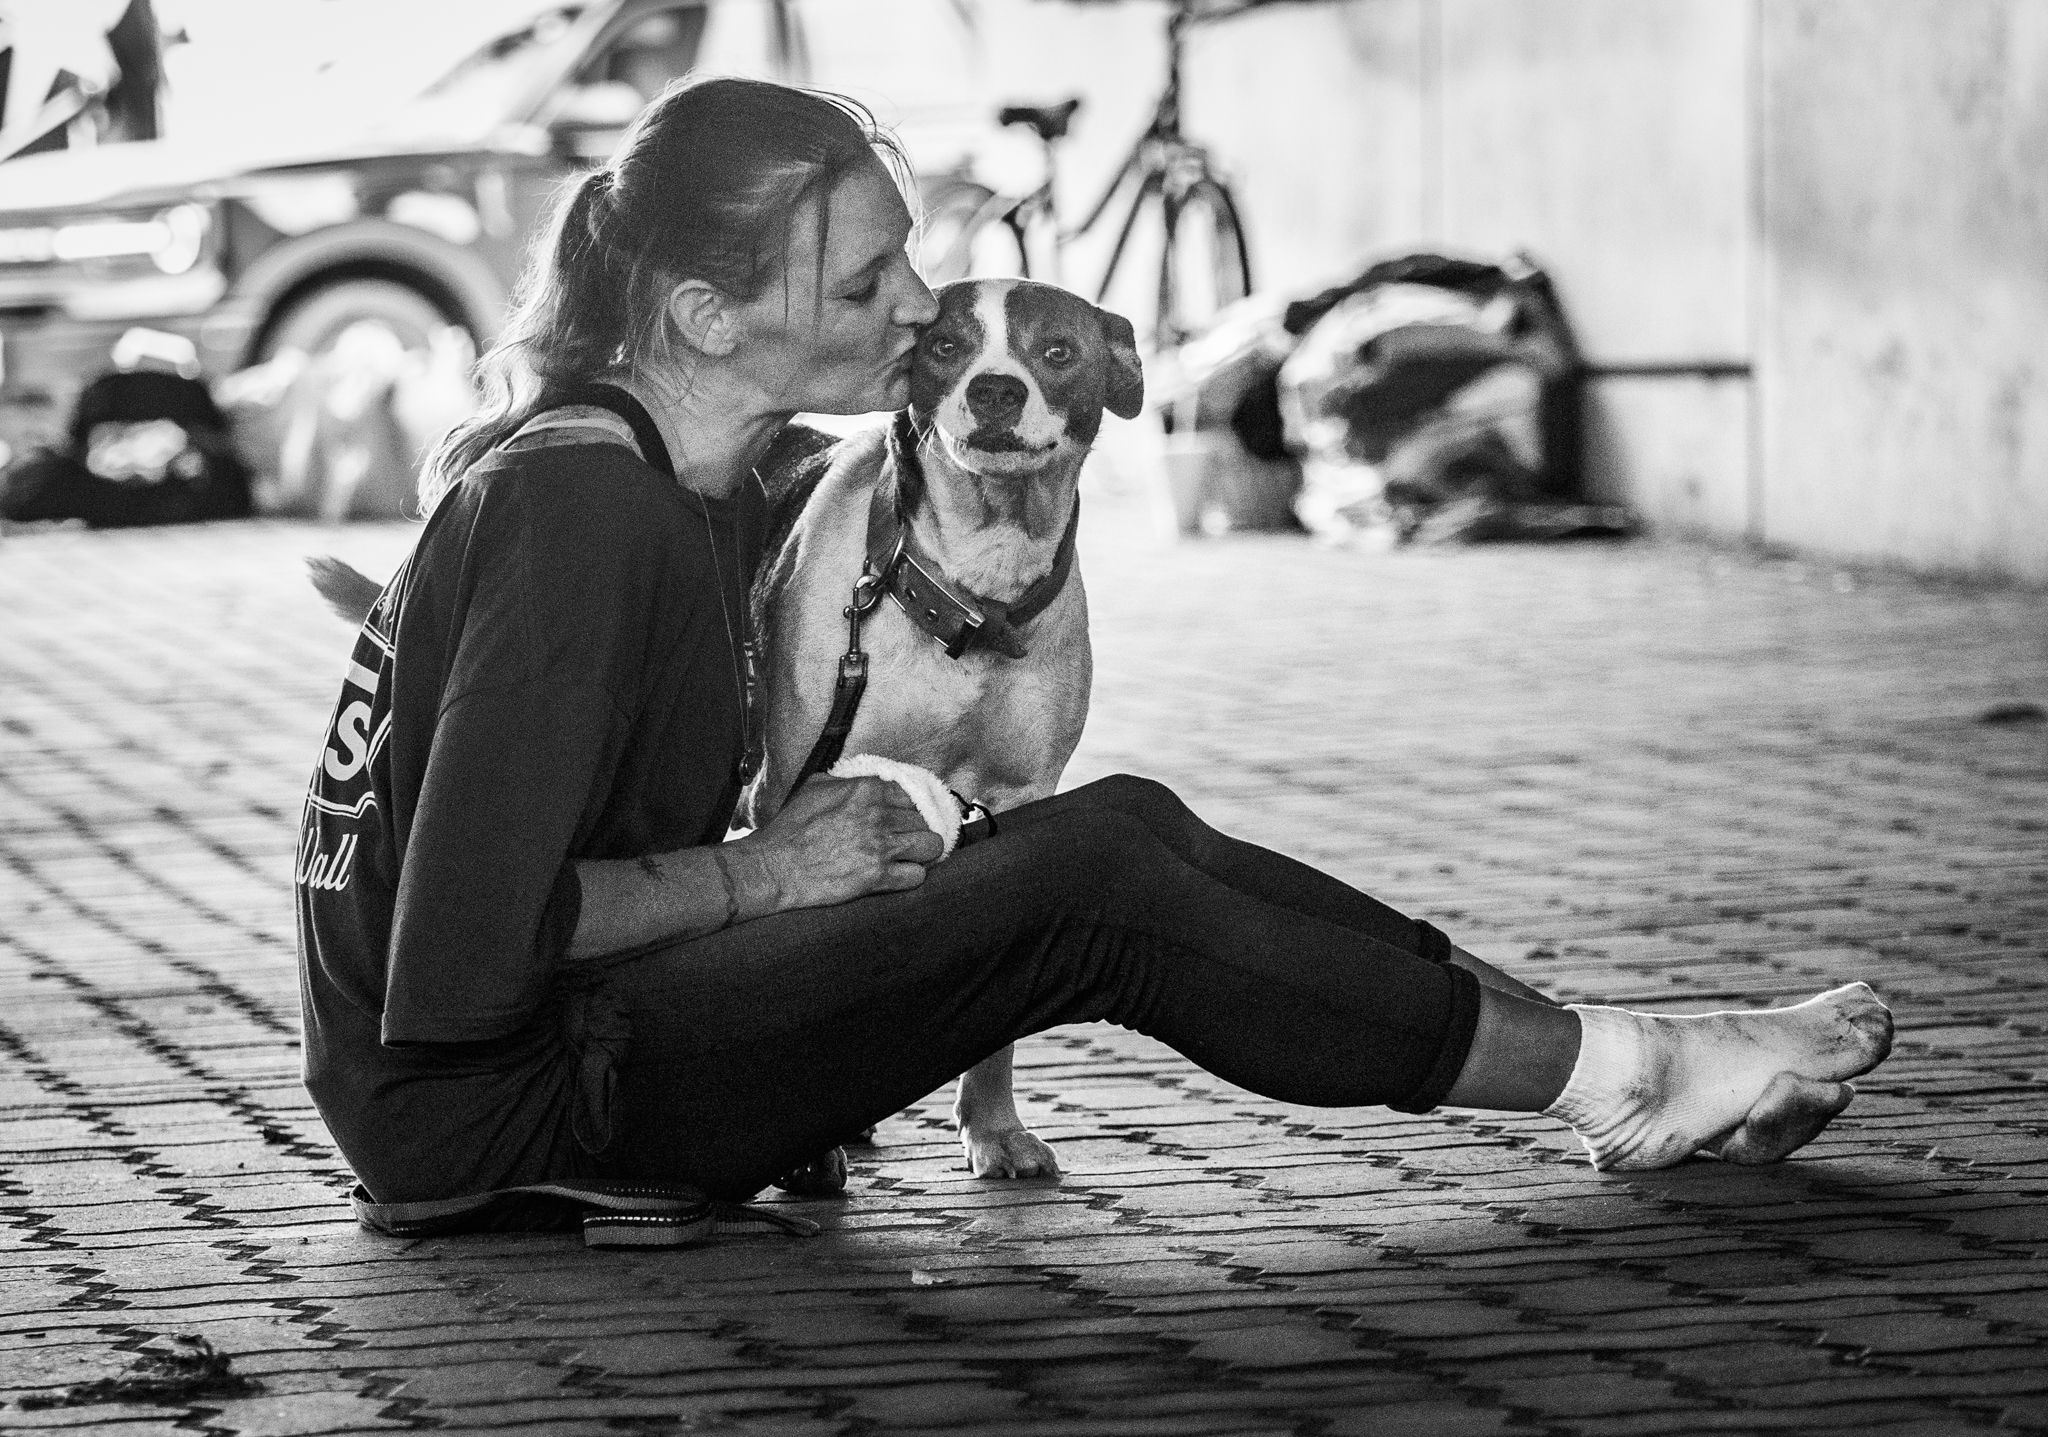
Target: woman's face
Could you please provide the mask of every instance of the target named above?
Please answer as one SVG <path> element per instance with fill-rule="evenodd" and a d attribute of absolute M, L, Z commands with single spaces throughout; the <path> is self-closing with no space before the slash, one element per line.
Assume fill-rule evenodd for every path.
<path fill-rule="evenodd" d="M 909 373 L 919 328 L 936 318 L 937 303 L 912 266 L 906 249 L 913 222 L 896 187 L 878 161 L 849 174 L 825 199 L 826 231 L 821 257 L 815 204 L 797 215 L 784 282 L 771 282 L 760 296 L 737 307 L 740 329 L 733 356 L 757 387 L 777 398 L 776 409 L 844 415 L 898 409 L 908 402 Z"/>

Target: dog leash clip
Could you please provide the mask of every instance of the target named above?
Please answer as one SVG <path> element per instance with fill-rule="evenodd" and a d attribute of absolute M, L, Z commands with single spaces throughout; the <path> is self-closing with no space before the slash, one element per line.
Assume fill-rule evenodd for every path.
<path fill-rule="evenodd" d="M 841 680 L 865 679 L 867 671 L 867 656 L 861 646 L 861 626 L 863 618 L 881 600 L 882 578 L 868 565 L 864 565 L 863 572 L 854 585 L 851 603 L 842 610 L 848 622 L 848 646 L 840 661 Z"/>
<path fill-rule="evenodd" d="M 874 607 L 880 600 L 883 584 L 882 575 L 876 572 L 870 564 L 864 563 L 862 575 L 855 581 L 852 604 L 843 612 L 851 619 L 863 615 Z"/>

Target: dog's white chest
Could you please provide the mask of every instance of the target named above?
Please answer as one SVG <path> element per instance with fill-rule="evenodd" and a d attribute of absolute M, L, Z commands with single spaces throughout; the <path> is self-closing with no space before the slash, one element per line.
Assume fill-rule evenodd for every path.
<path fill-rule="evenodd" d="M 848 740 L 849 751 L 872 751 L 918 763 L 938 773 L 963 794 L 998 809 L 1052 793 L 1084 725 L 1092 667 L 1086 639 L 1086 597 L 1076 572 L 1051 608 L 1031 625 L 1029 650 L 1022 659 L 973 649 L 953 659 L 893 602 L 879 607 L 869 627 L 870 678 L 861 713 Z"/>
<path fill-rule="evenodd" d="M 971 648 L 956 659 L 914 622 L 894 598 L 881 598 L 862 623 L 861 644 L 868 657 L 868 682 L 844 751 L 873 753 L 927 767 L 964 795 L 998 811 L 1052 793 L 1085 723 L 1092 673 L 1085 592 L 1077 564 L 1055 599 L 1028 625 L 1022 659 Z M 837 667 L 849 641 L 844 612 L 865 559 L 865 516 L 879 464 L 827 480 L 806 509 L 779 573 L 772 575 L 764 615 L 769 645 L 769 738 L 767 764 L 750 810 L 757 824 L 776 809 L 821 731 L 832 706 Z"/>

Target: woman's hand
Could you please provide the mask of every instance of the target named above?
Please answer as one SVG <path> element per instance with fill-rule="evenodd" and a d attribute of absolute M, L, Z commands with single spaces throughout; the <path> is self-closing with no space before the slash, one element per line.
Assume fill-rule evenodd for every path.
<path fill-rule="evenodd" d="M 835 779 L 821 776 L 808 782 L 769 824 L 742 839 L 631 859 L 581 860 L 575 865 L 583 897 L 566 957 L 577 961 L 676 938 L 700 936 L 740 921 L 792 908 L 832 905 L 871 893 L 915 887 L 924 881 L 926 866 L 941 857 L 943 846 L 899 784 L 877 778 Z"/>
<path fill-rule="evenodd" d="M 898 783 L 872 777 L 837 779 L 819 775 L 803 785 L 773 819 L 752 834 L 723 846 L 739 889 L 741 917 L 755 917 L 785 909 L 832 905 L 872 893 L 914 888 L 924 881 L 928 865 L 940 858 L 944 846 Z"/>

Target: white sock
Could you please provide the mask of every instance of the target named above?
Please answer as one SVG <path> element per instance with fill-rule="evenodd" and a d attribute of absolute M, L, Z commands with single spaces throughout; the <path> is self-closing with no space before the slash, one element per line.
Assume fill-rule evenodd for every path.
<path fill-rule="evenodd" d="M 1870 1070 L 1889 1052 L 1892 1016 L 1867 985 L 1855 982 L 1792 1007 L 1686 1016 L 1650 1015 L 1612 1007 L 1569 1005 L 1581 1021 L 1581 1049 L 1566 1088 L 1544 1113 L 1567 1122 L 1584 1143 L 1597 1169 L 1647 1169 L 1677 1163 L 1740 1125 L 1774 1076 L 1782 1072 L 1838 1083 Z"/>

